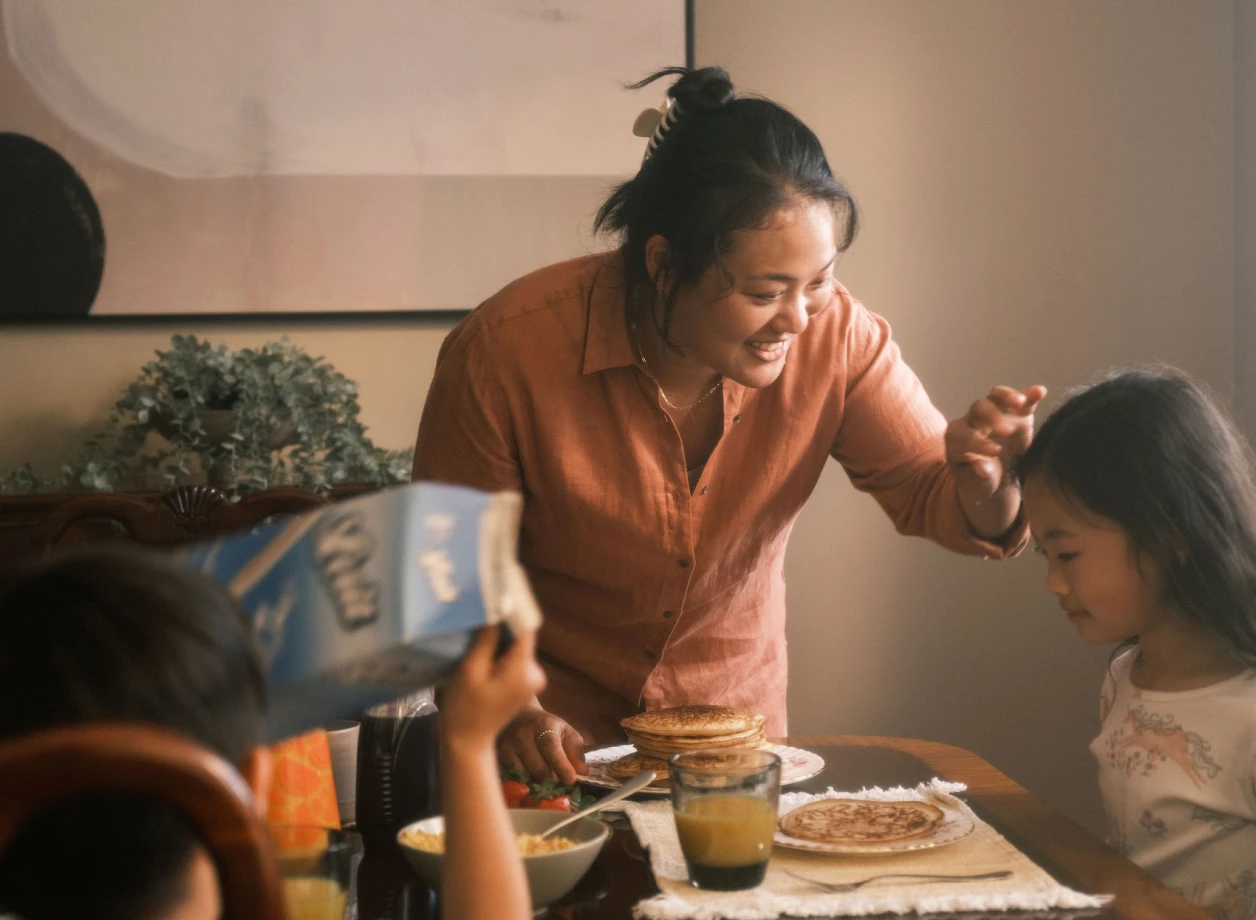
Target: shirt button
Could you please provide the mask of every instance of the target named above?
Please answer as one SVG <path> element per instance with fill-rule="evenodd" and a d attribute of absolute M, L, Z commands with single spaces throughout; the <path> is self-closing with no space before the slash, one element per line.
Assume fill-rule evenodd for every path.
<path fill-rule="evenodd" d="M 643 653 L 644 660 L 651 661 L 655 660 L 656 656 L 654 652 L 648 649 L 647 648 Z"/>
<path fill-rule="evenodd" d="M 665 610 L 662 614 L 664 618 L 670 618 L 674 616 L 674 611 L 669 610 Z"/>
<path fill-rule="evenodd" d="M 709 492 L 710 488 L 709 484 L 708 486 L 704 486 L 701 491 L 701 494 L 705 495 Z"/>
<path fill-rule="evenodd" d="M 683 569 L 689 567 L 690 563 L 687 559 L 682 558 L 677 561 L 678 566 Z"/>
<path fill-rule="evenodd" d="M 738 414 L 734 416 L 733 421 L 735 423 L 740 422 L 742 418 L 742 414 Z"/>

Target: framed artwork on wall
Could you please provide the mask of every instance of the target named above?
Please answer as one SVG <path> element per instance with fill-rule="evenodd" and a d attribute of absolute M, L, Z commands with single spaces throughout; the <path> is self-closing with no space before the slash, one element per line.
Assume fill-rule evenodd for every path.
<path fill-rule="evenodd" d="M 692 60 L 692 10 L 687 0 L 481 0 L 471 4 L 432 0 L 223 0 L 210 4 L 194 0 L 0 0 L 0 322 L 116 319 L 432 314 L 466 311 L 506 282 L 534 268 L 596 249 L 591 219 L 608 188 L 635 172 L 645 143 L 631 133 L 634 116 L 661 93 L 661 86 L 634 93 L 623 87 L 655 70 Z"/>

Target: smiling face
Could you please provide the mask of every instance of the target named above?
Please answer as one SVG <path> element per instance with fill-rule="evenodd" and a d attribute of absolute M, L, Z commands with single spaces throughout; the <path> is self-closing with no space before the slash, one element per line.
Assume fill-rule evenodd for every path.
<path fill-rule="evenodd" d="M 1116 643 L 1179 619 L 1163 599 L 1162 580 L 1157 564 L 1145 554 L 1135 553 L 1123 530 L 1114 522 L 1088 514 L 1063 501 L 1040 476 L 1030 476 L 1024 487 L 1023 502 L 1038 551 L 1047 558 L 1047 588 L 1058 600 L 1082 638 L 1092 644 Z"/>
<path fill-rule="evenodd" d="M 832 206 L 825 202 L 800 202 L 778 212 L 763 228 L 740 231 L 723 263 L 732 277 L 732 284 L 719 265 L 711 265 L 700 279 L 678 294 L 670 336 L 680 347 L 683 361 L 713 371 L 748 387 L 761 388 L 773 383 L 784 368 L 793 340 L 805 331 L 811 318 L 828 307 L 834 298 L 833 272 L 837 253 L 835 218 Z"/>

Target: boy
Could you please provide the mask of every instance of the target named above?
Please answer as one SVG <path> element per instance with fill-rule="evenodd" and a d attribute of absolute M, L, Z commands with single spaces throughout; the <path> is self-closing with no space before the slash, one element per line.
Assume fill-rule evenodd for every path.
<path fill-rule="evenodd" d="M 261 808 L 269 788 L 270 760 L 259 740 L 266 699 L 264 678 L 249 628 L 234 600 L 215 582 L 173 558 L 130 547 L 89 547 L 16 568 L 0 576 L 0 741 L 51 726 L 109 720 L 141 722 L 181 732 L 238 766 Z M 141 796 L 102 794 L 64 801 L 32 821 L 0 858 L 0 910 L 30 920 L 92 917 L 102 920 L 217 920 L 221 911 L 213 863 L 186 821 L 170 806 Z M 521 636 L 507 655 L 493 659 L 496 630 L 485 630 L 447 691 L 442 755 L 447 765 L 450 833 L 447 857 L 446 917 L 530 917 L 527 887 L 492 767 L 494 736 L 544 682 L 533 654 L 534 636 Z"/>

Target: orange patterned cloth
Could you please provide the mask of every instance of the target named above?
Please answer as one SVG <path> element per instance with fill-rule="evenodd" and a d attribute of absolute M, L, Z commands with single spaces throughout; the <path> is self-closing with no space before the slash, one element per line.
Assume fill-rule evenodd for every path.
<path fill-rule="evenodd" d="M 266 816 L 270 826 L 296 826 L 304 828 L 340 828 L 339 815 L 332 771 L 329 745 L 326 732 L 320 729 L 305 735 L 283 741 L 271 748 L 274 770 Z"/>

